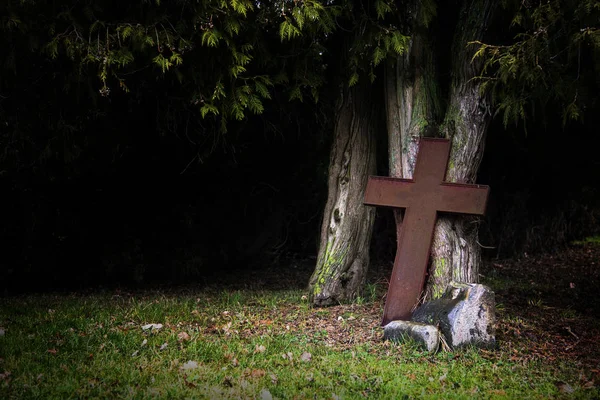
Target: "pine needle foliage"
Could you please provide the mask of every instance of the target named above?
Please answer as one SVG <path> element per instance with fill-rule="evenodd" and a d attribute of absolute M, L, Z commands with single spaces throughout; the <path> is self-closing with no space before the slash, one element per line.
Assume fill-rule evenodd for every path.
<path fill-rule="evenodd" d="M 261 114 L 276 89 L 285 91 L 289 100 L 319 99 L 329 66 L 324 59 L 333 46 L 338 46 L 333 38 L 336 32 L 346 35 L 349 31 L 353 42 L 347 60 L 347 84 L 355 85 L 361 74 L 366 74 L 372 82 L 376 77 L 375 70 L 386 58 L 402 54 L 407 45 L 408 37 L 398 22 L 399 9 L 393 0 L 378 0 L 374 3 L 349 1 L 289 0 L 262 2 L 249 0 L 137 1 L 116 5 L 107 1 L 57 2 L 51 4 L 37 0 L 23 0 L 0 6 L 5 16 L 0 19 L 0 28 L 4 34 L 30 36 L 30 51 L 36 51 L 54 63 L 68 62 L 82 79 L 92 79 L 99 96 L 108 97 L 116 90 L 128 92 L 154 78 L 171 80 L 189 91 L 189 103 L 196 107 L 202 119 L 212 119 L 225 131 L 229 120 L 243 121 L 249 114 Z M 15 46 L 5 53 L 5 67 L 15 69 Z M 146 74 L 139 80 L 140 73 Z"/>
<path fill-rule="evenodd" d="M 482 90 L 491 91 L 497 114 L 501 115 L 505 126 L 534 117 L 536 109 L 542 111 L 551 103 L 562 109 L 562 118 L 564 126 L 568 121 L 582 119 L 586 108 L 598 102 L 597 91 L 600 85 L 600 0 L 553 0 L 544 2 L 526 1 L 505 1 L 504 5 L 511 18 L 508 24 L 511 36 L 505 39 L 506 44 L 471 42 L 477 49 L 473 58 L 483 60 L 483 71 L 480 77 Z"/>
<path fill-rule="evenodd" d="M 397 2 L 385 0 L 378 0 L 373 3 L 360 1 L 356 2 L 346 2 L 343 15 L 346 26 L 345 30 L 352 33 L 352 37 L 348 46 L 348 85 L 353 86 L 358 83 L 361 75 L 365 75 L 373 83 L 377 76 L 377 69 L 384 60 L 403 54 L 407 47 L 410 38 L 402 26 L 403 9 L 398 6 Z"/>
<path fill-rule="evenodd" d="M 98 95 L 108 97 L 115 89 L 129 91 L 131 83 L 143 84 L 144 80 L 135 80 L 139 72 L 151 70 L 157 79 L 173 79 L 180 84 L 190 88 L 190 102 L 196 106 L 202 118 L 216 117 L 224 131 L 228 120 L 243 120 L 249 114 L 261 114 L 264 109 L 264 101 L 269 100 L 276 85 L 288 86 L 292 95 L 300 87 L 307 87 L 316 101 L 322 80 L 322 68 L 314 68 L 324 50 L 316 37 L 330 34 L 335 28 L 334 15 L 338 7 L 316 0 L 298 1 L 261 2 L 246 0 L 154 1 L 138 1 L 116 6 L 110 2 L 101 1 L 76 3 L 60 2 L 51 5 L 35 0 L 23 1 L 4 5 L 7 17 L 0 18 L 0 27 L 3 32 L 32 36 L 39 40 L 38 51 L 55 63 L 67 60 L 82 74 L 96 74 Z M 9 51 L 6 65 L 15 69 L 14 58 Z M 303 64 L 310 66 L 303 71 L 290 66 Z M 289 98 L 303 98 L 301 94 Z M 283 47 L 282 41 L 290 43 Z"/>

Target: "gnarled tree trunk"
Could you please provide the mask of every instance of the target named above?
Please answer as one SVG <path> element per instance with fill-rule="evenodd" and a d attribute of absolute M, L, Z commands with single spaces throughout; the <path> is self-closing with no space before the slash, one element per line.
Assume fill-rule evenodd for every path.
<path fill-rule="evenodd" d="M 408 47 L 403 55 L 397 57 L 394 62 L 390 62 L 386 65 L 384 86 L 388 135 L 388 153 L 390 176 L 398 178 L 412 179 L 418 150 L 419 138 L 426 136 L 437 136 L 439 115 L 439 96 L 438 83 L 436 78 L 434 49 L 429 37 L 427 27 L 413 21 L 413 26 Z M 395 210 L 396 234 L 399 239 L 402 222 L 402 214 L 401 210 Z M 416 2 L 411 9 L 407 9 L 406 13 L 413 16 L 419 14 L 418 9 L 420 2 Z"/>
<path fill-rule="evenodd" d="M 452 80 L 447 109 L 441 127 L 439 122 L 440 98 L 434 60 L 435 50 L 428 36 L 430 31 L 415 19 L 409 23 L 412 27 L 409 50 L 386 68 L 386 104 L 388 131 L 390 175 L 395 177 L 412 178 L 420 136 L 440 136 L 453 140 L 446 180 L 450 182 L 473 183 L 483 154 L 483 145 L 490 118 L 488 100 L 480 91 L 478 81 L 471 79 L 479 75 L 480 65 L 471 61 L 473 53 L 467 42 L 481 39 L 495 5 L 492 0 L 465 0 L 457 26 L 452 55 Z M 439 297 L 450 281 L 477 282 L 481 260 L 480 249 L 477 242 L 478 232 L 476 219 L 463 216 L 440 215 L 435 229 L 431 254 L 431 261 L 424 299 Z M 415 1 L 408 15 L 419 16 L 420 1 Z M 401 212 L 395 212 L 398 234 L 401 227 Z"/>
<path fill-rule="evenodd" d="M 309 286 L 312 304 L 319 306 L 327 306 L 351 300 L 359 294 L 364 284 L 369 262 L 369 249 L 375 213 L 375 208 L 363 206 L 364 193 L 369 175 L 375 174 L 376 149 L 375 144 L 376 114 L 371 85 L 363 79 L 353 87 L 341 89 L 336 114 L 336 121 L 330 159 L 328 189 L 328 196 L 322 224 L 319 251 L 316 268 L 311 278 Z"/>
<path fill-rule="evenodd" d="M 482 40 L 489 23 L 497 2 L 493 0 L 466 0 L 461 11 L 462 20 L 458 22 L 453 46 L 452 77 L 448 106 L 441 131 L 445 137 L 451 139 L 452 144 L 446 180 L 451 182 L 474 183 L 484 151 L 485 137 L 491 117 L 489 99 L 481 92 L 479 81 L 475 79 L 480 74 L 481 64 L 472 60 L 474 49 L 468 45 L 469 41 Z M 431 252 L 432 263 L 426 291 L 426 298 L 438 298 L 450 281 L 467 282 L 478 282 L 481 262 L 481 251 L 478 242 L 478 219 L 473 217 L 443 215 L 438 221 L 434 234 Z"/>

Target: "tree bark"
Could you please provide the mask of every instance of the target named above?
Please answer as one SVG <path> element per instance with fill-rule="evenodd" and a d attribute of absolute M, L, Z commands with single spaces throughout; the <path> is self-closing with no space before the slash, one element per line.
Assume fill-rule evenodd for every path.
<path fill-rule="evenodd" d="M 369 249 L 375 213 L 375 208 L 363 206 L 364 193 L 369 175 L 375 174 L 376 160 L 375 131 L 377 127 L 376 114 L 370 83 L 362 79 L 354 87 L 341 89 L 336 115 L 336 122 L 334 130 L 334 140 L 331 148 L 328 187 L 328 196 L 322 224 L 319 250 L 316 268 L 310 280 L 309 289 L 312 303 L 317 306 L 327 306 L 349 301 L 359 295 L 365 281 L 369 263 Z"/>
<path fill-rule="evenodd" d="M 466 0 L 461 11 L 454 40 L 451 89 L 443 123 L 439 124 L 441 102 L 435 68 L 435 50 L 429 38 L 429 30 L 415 18 L 408 23 L 412 28 L 410 45 L 406 53 L 387 66 L 385 84 L 385 93 L 388 133 L 390 176 L 412 179 L 420 138 L 441 136 L 452 140 L 452 146 L 446 180 L 450 182 L 473 183 L 483 154 L 483 145 L 490 118 L 488 98 L 480 93 L 478 81 L 471 79 L 478 75 L 481 66 L 471 61 L 473 51 L 467 45 L 468 41 L 481 39 L 496 3 L 491 0 Z M 462 216 L 439 215 L 434 234 L 431 252 L 431 263 L 423 300 L 440 297 L 450 281 L 477 282 L 481 260 L 480 249 L 477 242 L 478 232 L 476 219 Z M 420 1 L 415 1 L 407 14 L 415 16 L 419 14 Z M 395 214 L 398 238 L 402 222 L 401 211 Z"/>
<path fill-rule="evenodd" d="M 441 131 L 446 138 L 451 139 L 452 144 L 446 181 L 451 182 L 474 183 L 484 151 L 485 137 L 491 117 L 488 97 L 481 92 L 479 81 L 475 79 L 481 71 L 481 63 L 472 61 L 474 49 L 468 45 L 469 41 L 482 40 L 489 23 L 497 2 L 493 0 L 466 0 L 460 14 L 462 19 L 458 23 L 453 46 L 452 78 L 448 106 Z M 428 280 L 425 298 L 439 298 L 450 281 L 467 282 L 478 282 L 481 262 L 481 251 L 478 242 L 478 219 L 473 217 L 443 215 L 439 218 L 435 229 L 431 253 L 432 263 Z"/>
<path fill-rule="evenodd" d="M 439 93 L 436 78 L 434 48 L 428 37 L 428 29 L 415 21 L 408 46 L 405 53 L 386 65 L 384 86 L 385 92 L 386 115 L 388 134 L 388 153 L 390 177 L 412 179 L 418 150 L 419 138 L 426 136 L 436 136 L 438 131 L 439 105 Z M 403 213 L 399 210 L 395 210 L 394 215 L 396 226 L 396 235 L 399 239 Z M 414 9 L 408 10 L 407 14 L 418 15 L 419 2 L 414 4 Z"/>

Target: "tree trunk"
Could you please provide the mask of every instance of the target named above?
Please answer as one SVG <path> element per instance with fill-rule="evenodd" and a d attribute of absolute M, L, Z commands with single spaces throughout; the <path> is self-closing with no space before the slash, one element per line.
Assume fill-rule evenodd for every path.
<path fill-rule="evenodd" d="M 404 54 L 386 65 L 384 86 L 388 135 L 388 153 L 390 177 L 412 179 L 418 149 L 419 138 L 426 136 L 436 136 L 438 132 L 439 97 L 435 68 L 434 49 L 429 39 L 427 27 L 414 22 L 410 41 Z M 395 210 L 396 234 L 399 239 L 402 222 L 402 214 L 401 210 Z M 407 14 L 417 15 L 420 3 L 416 3 L 414 9 L 408 10 Z"/>
<path fill-rule="evenodd" d="M 321 232 L 319 251 L 316 268 L 310 280 L 309 288 L 312 303 L 317 306 L 327 306 L 349 301 L 358 295 L 364 284 L 369 262 L 369 249 L 375 213 L 375 208 L 363 206 L 364 194 L 368 177 L 376 172 L 375 132 L 377 124 L 371 85 L 362 78 L 354 87 L 342 89 L 336 112 L 336 121 L 330 159 L 327 202 L 325 208 Z"/>
<path fill-rule="evenodd" d="M 470 62 L 473 53 L 467 45 L 468 41 L 481 39 L 494 7 L 494 0 L 466 0 L 458 22 L 454 41 L 452 71 L 452 81 L 448 106 L 442 126 L 439 126 L 440 99 L 435 68 L 434 48 L 428 37 L 430 30 L 415 19 L 409 23 L 412 27 L 410 44 L 407 52 L 386 68 L 385 92 L 388 132 L 390 175 L 394 177 L 412 178 L 420 138 L 426 136 L 441 136 L 453 140 L 446 180 L 450 182 L 473 183 L 483 154 L 483 144 L 490 117 L 487 98 L 480 93 L 478 82 L 471 79 L 479 74 L 480 64 Z M 435 229 L 431 253 L 431 264 L 423 300 L 439 297 L 450 281 L 477 282 L 481 257 L 477 239 L 478 235 L 477 220 L 469 217 L 440 215 Z M 408 15 L 417 16 L 421 2 L 415 1 Z M 395 212 L 397 235 L 401 228 L 401 212 Z"/>
<path fill-rule="evenodd" d="M 458 23 L 453 45 L 452 80 L 445 118 L 441 129 L 445 137 L 451 139 L 452 144 L 446 180 L 451 182 L 474 183 L 484 151 L 485 137 L 491 117 L 489 99 L 481 93 L 479 81 L 475 79 L 481 72 L 481 63 L 471 61 L 475 50 L 468 45 L 469 41 L 482 40 L 497 2 L 493 0 L 466 0 L 460 14 L 462 19 Z M 450 281 L 467 282 L 478 282 L 481 259 L 481 253 L 478 241 L 478 219 L 473 217 L 443 215 L 439 218 L 435 230 L 431 252 L 432 260 L 425 298 L 439 298 Z"/>

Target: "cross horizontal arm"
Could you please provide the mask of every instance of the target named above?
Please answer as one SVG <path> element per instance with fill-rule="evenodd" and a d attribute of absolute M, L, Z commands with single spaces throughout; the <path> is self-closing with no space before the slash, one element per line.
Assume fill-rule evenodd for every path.
<path fill-rule="evenodd" d="M 432 205 L 437 211 L 442 212 L 466 214 L 483 215 L 485 211 L 489 193 L 489 187 L 484 185 L 459 184 L 455 183 L 444 183 L 437 187 L 436 193 L 431 196 Z"/>
<path fill-rule="evenodd" d="M 401 208 L 405 208 L 410 205 L 413 197 L 419 196 L 418 192 L 413 194 L 411 189 L 414 184 L 413 180 L 376 176 L 370 176 L 368 180 L 367 186 L 365 194 L 364 204 L 368 205 Z"/>
<path fill-rule="evenodd" d="M 428 190 L 421 187 L 414 180 L 385 177 L 371 176 L 368 180 L 364 203 L 368 205 L 398 208 L 405 208 L 413 206 L 426 204 L 435 211 L 453 213 L 484 215 L 489 192 L 489 186 L 457 183 L 441 183 L 435 187 Z"/>

